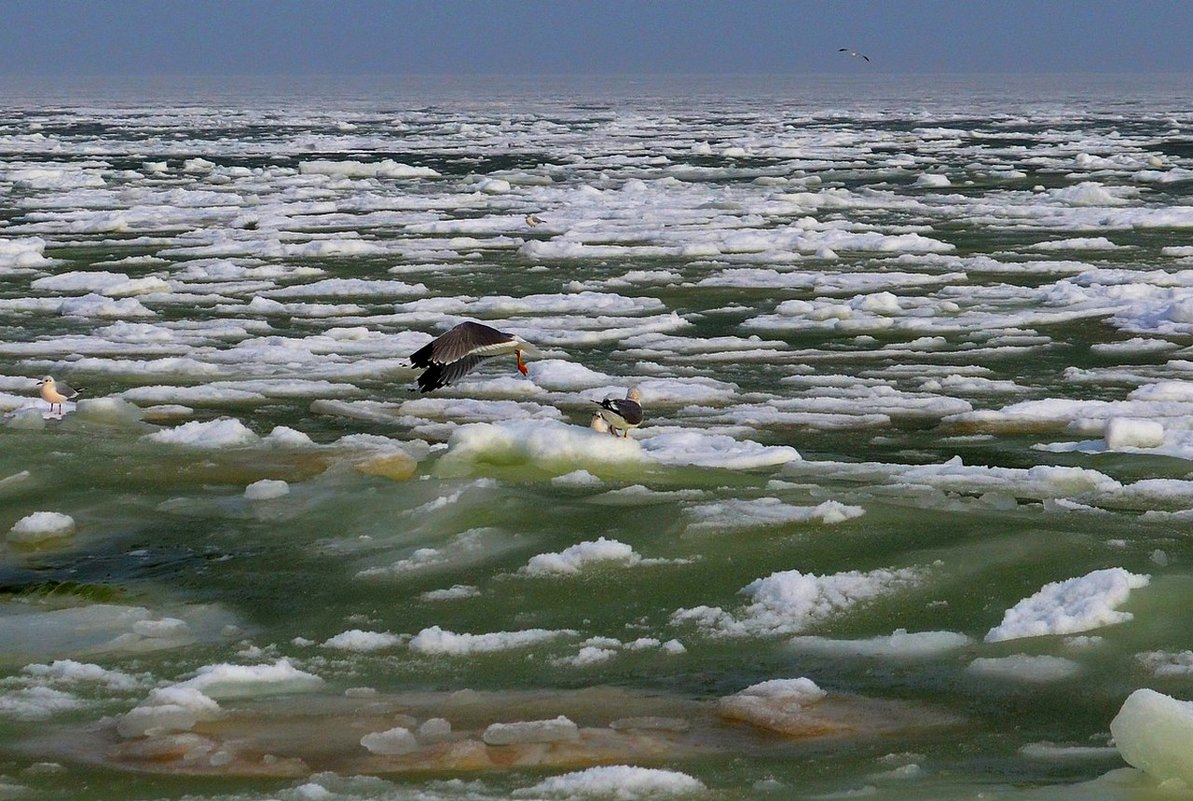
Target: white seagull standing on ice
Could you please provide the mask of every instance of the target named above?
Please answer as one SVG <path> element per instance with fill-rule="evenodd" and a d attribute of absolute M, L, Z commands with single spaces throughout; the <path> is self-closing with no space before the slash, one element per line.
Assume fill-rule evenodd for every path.
<path fill-rule="evenodd" d="M 611 434 L 615 436 L 619 430 L 623 438 L 628 438 L 628 431 L 641 425 L 643 418 L 643 411 L 641 405 L 641 395 L 638 388 L 634 387 L 629 390 L 625 399 L 617 399 L 607 398 L 602 401 L 593 401 L 601 407 L 597 413 L 608 425 Z"/>
<path fill-rule="evenodd" d="M 490 358 L 511 353 L 516 356 L 518 370 L 525 376 L 529 371 L 522 359 L 523 352 L 535 353 L 537 348 L 519 337 L 473 321 L 466 320 L 410 355 L 413 367 L 426 368 L 417 380 L 420 392 L 428 392 L 451 384 Z"/>
<path fill-rule="evenodd" d="M 47 375 L 37 382 L 40 389 L 41 398 L 50 404 L 50 413 L 54 413 L 54 405 L 58 406 L 59 414 L 64 414 L 62 403 L 78 397 L 80 393 L 65 383 L 55 381 L 53 377 Z"/>
<path fill-rule="evenodd" d="M 860 58 L 867 62 L 871 62 L 869 58 L 863 54 L 848 48 L 839 48 L 838 52 L 848 53 L 851 57 Z"/>

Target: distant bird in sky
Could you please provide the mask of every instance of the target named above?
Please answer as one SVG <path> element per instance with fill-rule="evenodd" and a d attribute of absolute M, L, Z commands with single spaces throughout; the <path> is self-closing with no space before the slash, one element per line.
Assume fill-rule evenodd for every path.
<path fill-rule="evenodd" d="M 426 369 L 417 379 L 420 392 L 428 392 L 451 384 L 490 358 L 512 353 L 516 356 L 518 370 L 525 376 L 529 371 L 522 359 L 523 351 L 533 353 L 538 349 L 519 337 L 473 321 L 467 321 L 457 325 L 425 346 L 410 355 L 412 366 Z"/>
<path fill-rule="evenodd" d="M 870 62 L 870 60 L 867 56 L 849 48 L 839 48 L 838 51 L 839 52 L 847 53 L 850 57 L 860 58 L 866 61 L 866 62 Z"/>
<path fill-rule="evenodd" d="M 63 382 L 56 382 L 52 376 L 46 376 L 37 382 L 40 389 L 40 397 L 50 404 L 50 412 L 53 413 L 55 404 L 59 408 L 59 414 L 63 413 L 63 402 L 74 399 L 81 393 Z"/>
<path fill-rule="evenodd" d="M 643 418 L 643 411 L 641 405 L 641 394 L 638 388 L 634 387 L 629 390 L 625 399 L 617 399 L 607 398 L 602 401 L 594 401 L 601 409 L 596 413 L 608 424 L 611 434 L 616 435 L 619 430 L 623 438 L 628 438 L 628 431 L 641 425 Z"/>

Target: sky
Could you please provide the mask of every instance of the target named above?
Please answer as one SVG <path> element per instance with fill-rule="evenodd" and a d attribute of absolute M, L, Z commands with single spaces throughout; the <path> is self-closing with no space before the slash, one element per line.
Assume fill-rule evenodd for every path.
<path fill-rule="evenodd" d="M 868 70 L 890 73 L 1193 73 L 1193 0 L 585 0 L 13 0 L 0 1 L 0 76 L 205 75 L 626 74 L 853 73 Z M 868 55 L 869 63 L 837 51 L 842 46 Z"/>

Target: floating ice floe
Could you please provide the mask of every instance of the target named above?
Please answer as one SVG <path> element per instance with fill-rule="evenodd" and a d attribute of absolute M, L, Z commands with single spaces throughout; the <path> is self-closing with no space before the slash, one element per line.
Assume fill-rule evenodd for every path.
<path fill-rule="evenodd" d="M 856 606 L 918 586 L 924 580 L 925 570 L 917 568 L 873 570 L 868 572 L 850 571 L 824 576 L 802 573 L 797 570 L 777 572 L 749 584 L 740 590 L 752 601 L 735 613 L 716 607 L 703 606 L 679 609 L 670 616 L 673 625 L 694 624 L 709 635 L 734 637 L 794 634 L 845 613 Z"/>
<path fill-rule="evenodd" d="M 582 542 L 571 546 L 558 553 L 548 553 L 535 555 L 519 572 L 529 576 L 560 575 L 575 575 L 585 568 L 593 565 L 615 563 L 625 566 L 631 566 L 641 563 L 643 559 L 632 547 L 616 540 L 600 537 L 594 541 Z"/>
<path fill-rule="evenodd" d="M 836 657 L 858 657 L 900 659 L 913 659 L 930 658 L 966 647 L 974 641 L 970 637 L 956 632 L 940 631 L 909 632 L 905 629 L 896 629 L 892 634 L 864 639 L 848 640 L 806 635 L 793 637 L 789 641 L 790 646 L 797 651 Z"/>
<path fill-rule="evenodd" d="M 438 626 L 432 626 L 421 631 L 410 640 L 410 648 L 416 652 L 429 655 L 446 655 L 461 656 L 480 653 L 490 653 L 521 648 L 562 637 L 575 636 L 578 632 L 569 629 L 560 630 L 531 629 L 515 631 L 501 631 L 482 634 L 460 633 L 445 630 Z"/>
<path fill-rule="evenodd" d="M 70 515 L 54 512 L 35 512 L 20 519 L 12 526 L 7 535 L 8 543 L 24 546 L 34 546 L 73 536 L 76 527 L 74 519 Z"/>
<path fill-rule="evenodd" d="M 1128 601 L 1131 590 L 1147 586 L 1150 582 L 1150 576 L 1130 573 L 1120 567 L 1094 571 L 1084 576 L 1047 584 L 1040 591 L 1005 611 L 1002 623 L 990 630 L 985 637 L 985 642 L 997 642 L 1027 637 L 1076 633 L 1125 622 L 1134 618 L 1131 613 L 1118 611 L 1117 607 Z"/>
<path fill-rule="evenodd" d="M 1081 665 L 1073 660 L 1049 655 L 1034 655 L 1017 654 L 1004 657 L 984 657 L 975 659 L 966 667 L 967 672 L 979 676 L 1036 683 L 1043 683 L 1068 679 L 1081 672 Z"/>
<path fill-rule="evenodd" d="M 815 506 L 797 506 L 784 503 L 777 498 L 765 497 L 756 499 L 733 499 L 690 506 L 685 509 L 685 514 L 694 519 L 687 527 L 688 532 L 696 532 L 759 527 L 768 527 L 811 522 L 834 524 L 864 515 L 863 507 L 845 505 L 836 501 L 825 501 Z"/>
<path fill-rule="evenodd" d="M 324 682 L 319 676 L 295 668 L 287 659 L 280 659 L 271 664 L 252 665 L 222 664 L 207 665 L 198 669 L 195 676 L 173 686 L 198 690 L 210 698 L 218 700 L 244 698 L 313 691 L 322 687 Z"/>
<path fill-rule="evenodd" d="M 707 787 L 699 780 L 679 771 L 623 765 L 606 765 L 550 777 L 530 787 L 513 790 L 512 796 L 516 798 L 572 799 L 577 798 L 614 798 L 620 801 L 636 801 L 671 796 L 686 796 L 703 793 Z"/>
<path fill-rule="evenodd" d="M 1193 759 L 1189 758 L 1193 750 L 1193 702 L 1179 700 L 1150 689 L 1138 689 L 1128 696 L 1109 726 L 1115 745 L 1124 760 L 1161 783 L 1179 779 L 1182 789 L 1193 785 Z"/>
<path fill-rule="evenodd" d="M 403 642 L 403 637 L 387 632 L 373 632 L 354 629 L 339 633 L 323 642 L 323 647 L 338 650 L 358 652 L 369 652 L 391 648 Z"/>

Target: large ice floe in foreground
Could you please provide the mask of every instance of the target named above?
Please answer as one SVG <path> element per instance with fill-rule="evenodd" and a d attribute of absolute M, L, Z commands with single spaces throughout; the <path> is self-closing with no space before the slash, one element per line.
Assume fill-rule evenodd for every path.
<path fill-rule="evenodd" d="M 1109 726 L 1116 746 L 1125 761 L 1184 796 L 1193 785 L 1193 702 L 1179 700 L 1150 689 L 1140 689 L 1131 693 Z"/>
<path fill-rule="evenodd" d="M 632 471 L 662 465 L 745 469 L 780 465 L 800 458 L 796 450 L 787 446 L 768 446 L 750 441 L 739 441 L 729 436 L 696 431 L 666 431 L 640 439 L 616 437 L 587 428 L 550 420 L 515 420 L 495 423 L 478 423 L 461 426 L 452 433 L 447 450 L 440 458 L 437 469 L 443 475 L 465 475 L 482 465 L 532 468 L 562 475 L 582 468 L 597 473 Z"/>

